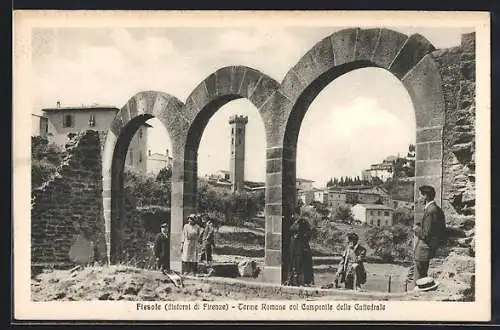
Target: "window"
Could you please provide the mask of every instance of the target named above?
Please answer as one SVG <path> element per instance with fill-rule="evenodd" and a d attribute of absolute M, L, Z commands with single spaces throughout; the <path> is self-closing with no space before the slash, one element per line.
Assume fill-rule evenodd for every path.
<path fill-rule="evenodd" d="M 234 128 L 231 128 L 231 134 L 234 135 Z"/>
<path fill-rule="evenodd" d="M 143 132 L 141 127 L 139 130 L 139 137 L 141 140 L 143 136 Z"/>
<path fill-rule="evenodd" d="M 381 215 L 381 210 L 380 212 L 379 210 L 377 215 L 381 216 L 379 215 Z"/>
<path fill-rule="evenodd" d="M 381 224 L 381 223 L 380 219 L 377 219 L 377 226 L 380 226 Z"/>
<path fill-rule="evenodd" d="M 241 128 L 238 128 L 237 133 L 240 134 L 241 134 L 242 130 Z"/>
<path fill-rule="evenodd" d="M 389 225 L 389 221 L 387 219 L 386 221 L 386 225 L 388 226 Z"/>
<path fill-rule="evenodd" d="M 139 163 L 142 163 L 142 153 L 139 153 Z"/>
<path fill-rule="evenodd" d="M 385 216 L 389 216 L 389 211 L 384 211 L 384 214 Z"/>
<path fill-rule="evenodd" d="M 94 115 L 90 115 L 89 121 L 89 125 L 90 127 L 94 127 L 95 125 L 95 117 Z"/>
<path fill-rule="evenodd" d="M 63 127 L 73 127 L 73 115 L 69 114 L 65 114 L 67 115 L 64 115 L 63 123 Z"/>

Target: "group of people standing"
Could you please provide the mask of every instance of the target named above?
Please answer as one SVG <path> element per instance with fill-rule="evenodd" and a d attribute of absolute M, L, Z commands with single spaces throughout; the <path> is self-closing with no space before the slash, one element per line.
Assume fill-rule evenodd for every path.
<path fill-rule="evenodd" d="M 187 221 L 183 228 L 181 243 L 181 256 L 183 273 L 196 275 L 198 272 L 198 262 L 205 261 L 209 263 L 213 261 L 212 254 L 215 248 L 215 231 L 213 219 L 209 217 L 203 217 L 199 215 L 192 214 L 188 216 Z"/>
<path fill-rule="evenodd" d="M 214 260 L 212 254 L 215 248 L 215 230 L 213 218 L 192 214 L 188 216 L 187 221 L 183 228 L 180 245 L 182 265 L 182 270 L 184 274 L 198 274 L 198 262 L 205 261 L 210 263 Z M 158 268 L 163 271 L 169 270 L 169 255 L 170 247 L 168 241 L 168 225 L 164 222 L 161 226 L 161 232 L 157 235 L 153 249 L 157 262 Z"/>
<path fill-rule="evenodd" d="M 434 188 L 429 185 L 423 185 L 418 188 L 419 194 L 417 202 L 425 207 L 422 218 L 416 221 L 413 230 L 414 237 L 413 254 L 414 262 L 410 270 L 411 275 L 409 279 L 412 283 L 414 288 L 417 288 L 417 281 L 428 277 L 428 272 L 430 260 L 435 257 L 438 249 L 444 242 L 446 238 L 445 231 L 446 227 L 444 213 L 434 200 L 436 193 Z M 314 280 L 312 256 L 310 245 L 311 233 L 311 228 L 306 218 L 300 216 L 297 210 L 292 216 L 292 223 L 288 230 L 289 246 L 289 261 L 286 285 L 303 286 L 314 285 Z M 366 257 L 366 248 L 359 244 L 359 236 L 355 233 L 348 233 L 347 238 L 347 243 L 332 283 L 323 286 L 323 288 L 339 288 L 342 283 L 346 289 L 360 290 L 368 279 L 364 264 Z"/>

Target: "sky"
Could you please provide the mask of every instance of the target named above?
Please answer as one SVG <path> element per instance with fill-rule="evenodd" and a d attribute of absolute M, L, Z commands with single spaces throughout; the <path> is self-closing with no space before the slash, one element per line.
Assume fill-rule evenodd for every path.
<path fill-rule="evenodd" d="M 144 90 L 153 90 L 166 92 L 184 101 L 197 84 L 220 67 L 231 65 L 245 65 L 261 71 L 278 81 L 282 80 L 288 70 L 319 40 L 345 27 L 288 27 L 274 26 L 249 28 L 41 28 L 34 29 L 32 41 L 33 87 L 34 92 L 33 113 L 38 114 L 43 107 L 53 107 L 59 99 L 63 107 L 94 104 L 122 107 L 134 94 Z M 415 123 L 413 105 L 403 84 L 384 69 L 364 68 L 347 73 L 327 85 L 310 106 L 303 121 L 299 135 L 297 161 L 297 177 L 315 180 L 315 186 L 323 186 L 330 177 L 361 175 L 361 170 L 391 155 L 405 154 L 409 144 L 415 141 Z M 265 181 L 265 148 L 264 125 L 255 107 L 245 99 L 233 100 L 220 108 L 210 120 L 203 134 L 198 155 L 199 176 L 229 168 L 230 137 L 229 116 L 233 114 L 243 114 L 248 116 L 246 147 L 245 180 Z M 421 33 L 437 48 L 458 46 L 462 33 L 472 32 L 470 28 L 391 28 L 406 34 Z M 149 150 L 162 153 L 170 147 L 170 140 L 164 127 L 155 118 L 148 121 L 153 127 L 149 132 Z"/>

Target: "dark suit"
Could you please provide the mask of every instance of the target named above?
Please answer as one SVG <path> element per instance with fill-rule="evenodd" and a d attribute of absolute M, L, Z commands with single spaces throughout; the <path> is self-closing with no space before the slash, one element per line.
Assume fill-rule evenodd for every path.
<path fill-rule="evenodd" d="M 169 270 L 170 258 L 170 253 L 169 238 L 162 233 L 158 233 L 155 239 L 154 246 L 154 254 L 157 259 L 158 257 L 158 262 L 157 266 L 162 270 Z"/>
<path fill-rule="evenodd" d="M 445 219 L 442 209 L 434 202 L 432 202 L 425 208 L 423 217 L 421 222 L 416 223 L 417 227 L 414 231 L 416 241 L 414 249 L 415 270 L 414 271 L 414 281 L 420 278 L 426 277 L 428 272 L 429 262 L 435 255 L 437 249 L 441 243 L 441 239 L 444 237 Z"/>

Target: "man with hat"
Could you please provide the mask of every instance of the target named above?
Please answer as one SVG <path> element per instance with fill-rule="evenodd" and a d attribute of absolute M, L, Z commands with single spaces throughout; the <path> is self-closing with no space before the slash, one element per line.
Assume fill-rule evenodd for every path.
<path fill-rule="evenodd" d="M 161 223 L 161 232 L 156 236 L 153 248 L 157 263 L 157 267 L 163 272 L 169 271 L 170 267 L 169 263 L 170 259 L 170 250 L 168 232 L 168 223 Z"/>
<path fill-rule="evenodd" d="M 428 271 L 430 259 L 434 257 L 437 249 L 444 237 L 445 225 L 445 219 L 443 211 L 434 201 L 435 195 L 435 191 L 433 187 L 428 185 L 423 185 L 419 187 L 419 197 L 418 201 L 424 204 L 424 212 L 422 220 L 416 223 L 413 228 L 414 234 L 414 274 L 413 278 L 414 288 L 417 288 L 417 280 L 428 277 Z"/>
<path fill-rule="evenodd" d="M 213 260 L 212 253 L 215 248 L 215 231 L 212 218 L 211 217 L 207 217 L 205 225 L 200 238 L 201 244 L 201 256 L 200 261 L 205 261 L 210 264 Z"/>

